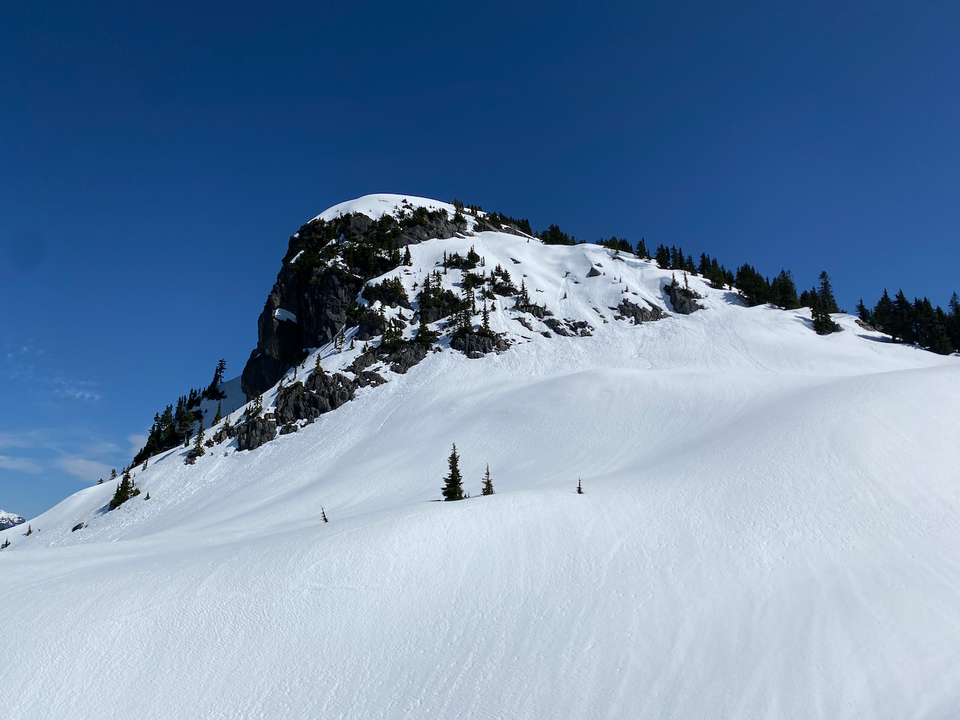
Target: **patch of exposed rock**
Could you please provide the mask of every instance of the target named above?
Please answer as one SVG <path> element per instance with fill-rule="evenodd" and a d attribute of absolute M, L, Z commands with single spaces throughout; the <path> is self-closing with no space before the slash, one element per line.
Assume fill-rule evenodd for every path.
<path fill-rule="evenodd" d="M 620 316 L 633 319 L 635 324 L 639 324 L 646 322 L 657 321 L 667 316 L 660 307 L 643 307 L 624 298 L 616 309 Z"/>
<path fill-rule="evenodd" d="M 237 427 L 237 444 L 239 450 L 251 450 L 259 447 L 272 440 L 276 437 L 277 426 L 275 420 L 268 418 L 258 417 L 249 419 Z"/>
<path fill-rule="evenodd" d="M 450 348 L 464 352 L 468 358 L 477 359 L 490 352 L 500 352 L 508 349 L 509 345 L 504 339 L 494 334 L 474 333 L 456 333 L 451 340 Z"/>
<path fill-rule="evenodd" d="M 675 282 L 663 288 L 668 293 L 670 300 L 675 312 L 679 314 L 688 315 L 703 307 L 695 301 L 702 298 L 699 294 L 694 291 Z"/>

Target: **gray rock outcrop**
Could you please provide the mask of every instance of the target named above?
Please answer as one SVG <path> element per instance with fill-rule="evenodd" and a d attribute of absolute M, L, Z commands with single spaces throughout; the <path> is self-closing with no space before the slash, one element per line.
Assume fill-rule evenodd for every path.
<path fill-rule="evenodd" d="M 360 214 L 347 215 L 329 223 L 322 220 L 313 220 L 292 237 L 280 271 L 258 320 L 258 337 L 256 349 L 252 352 L 241 375 L 241 388 L 249 398 L 272 387 L 288 369 L 301 360 L 306 348 L 319 347 L 331 341 L 350 322 L 348 314 L 365 282 L 384 273 L 393 266 L 386 257 L 361 253 L 351 256 L 343 249 L 363 246 L 376 247 L 386 233 L 392 246 L 399 248 L 434 238 L 452 238 L 461 230 L 449 219 L 438 213 L 429 213 L 422 209 L 405 208 L 405 217 L 399 221 L 389 216 L 377 221 Z M 371 321 L 364 326 L 358 340 L 369 339 L 382 332 L 379 324 Z M 426 322 L 433 322 L 444 314 Z"/>
<path fill-rule="evenodd" d="M 682 286 L 675 282 L 663 288 L 668 293 L 670 300 L 675 312 L 679 314 L 688 315 L 703 307 L 696 302 L 697 299 L 701 299 L 701 296 L 691 289 Z"/>
<path fill-rule="evenodd" d="M 464 334 L 456 335 L 451 339 L 450 348 L 464 352 L 469 358 L 477 358 L 491 352 L 505 350 L 509 347 L 505 340 L 497 336 L 493 336 L 475 333 Z"/>
<path fill-rule="evenodd" d="M 259 417 L 249 419 L 237 427 L 237 444 L 239 450 L 251 450 L 259 447 L 272 440 L 276 437 L 277 425 L 273 419 Z"/>
<path fill-rule="evenodd" d="M 623 317 L 632 319 L 636 325 L 645 322 L 657 321 L 666 316 L 660 307 L 643 307 L 632 302 L 630 300 L 624 299 L 617 308 L 617 312 Z"/>

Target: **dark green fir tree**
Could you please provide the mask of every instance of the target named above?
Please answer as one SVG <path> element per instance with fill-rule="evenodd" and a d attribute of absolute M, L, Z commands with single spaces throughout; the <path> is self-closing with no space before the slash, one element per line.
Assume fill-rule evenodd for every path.
<path fill-rule="evenodd" d="M 449 473 L 444 479 L 445 483 L 442 489 L 442 494 L 445 501 L 454 501 L 463 499 L 462 477 L 459 470 L 459 456 L 454 442 L 448 461 Z"/>

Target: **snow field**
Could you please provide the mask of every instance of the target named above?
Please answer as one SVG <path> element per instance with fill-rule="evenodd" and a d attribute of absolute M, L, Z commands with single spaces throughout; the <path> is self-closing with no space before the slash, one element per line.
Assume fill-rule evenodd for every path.
<path fill-rule="evenodd" d="M 447 252 L 477 250 L 489 271 L 499 262 L 557 317 L 591 322 L 593 337 L 547 339 L 515 322 L 510 302 L 499 303 L 490 323 L 517 341 L 507 352 L 475 361 L 444 350 L 379 388 L 361 389 L 356 399 L 308 426 L 247 453 L 219 446 L 185 467 L 182 448 L 152 459 L 136 479 L 144 494 L 111 513 L 99 512 L 114 491 L 111 483 L 86 489 L 31 522 L 43 532 L 4 531 L 14 544 L 0 555 L 3 606 L 0 686 L 11 718 L 512 717 L 560 718 L 631 717 L 947 718 L 960 712 L 960 443 L 960 367 L 956 360 L 890 344 L 840 315 L 845 332 L 822 338 L 810 331 L 805 313 L 746 307 L 690 277 L 706 310 L 637 326 L 612 319 L 621 297 L 667 307 L 660 288 L 671 276 L 654 265 L 591 246 L 547 247 L 506 234 L 486 233 L 411 246 L 413 266 L 395 271 L 409 289 Z M 436 503 L 452 442 L 460 452 L 466 489 L 477 495 L 487 462 L 498 494 L 457 503 Z M 345 367 L 361 349 L 341 353 L 319 348 L 327 371 Z M 355 200 L 365 207 L 400 202 L 392 197 Z M 584 277 L 595 262 L 607 275 Z M 321 504 L 332 522 L 319 522 Z"/>

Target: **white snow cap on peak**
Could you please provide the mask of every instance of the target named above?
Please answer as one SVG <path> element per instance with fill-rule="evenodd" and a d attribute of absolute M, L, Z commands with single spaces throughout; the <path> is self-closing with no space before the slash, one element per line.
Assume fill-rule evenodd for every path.
<path fill-rule="evenodd" d="M 414 196 L 391 194 L 371 194 L 349 201 L 344 202 L 333 206 L 314 218 L 331 221 L 340 216 L 358 212 L 373 219 L 377 219 L 386 214 L 394 214 L 406 206 L 415 207 L 424 207 L 431 211 L 444 209 L 452 216 L 456 210 L 452 204 L 426 198 Z"/>

